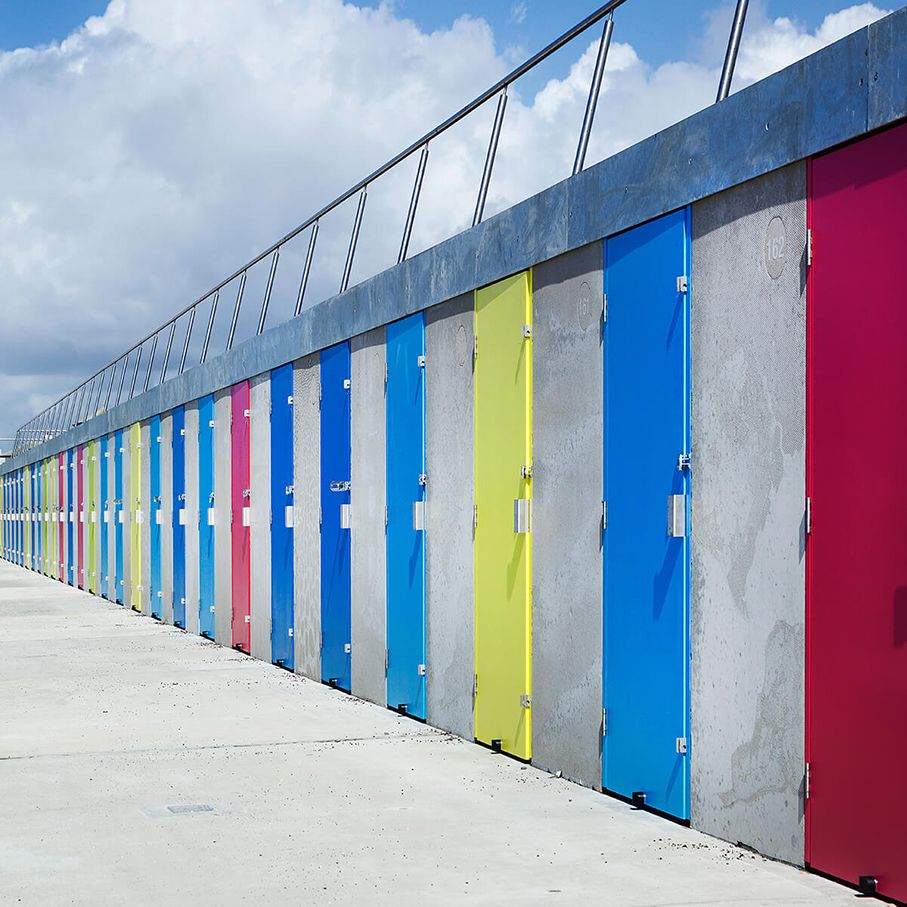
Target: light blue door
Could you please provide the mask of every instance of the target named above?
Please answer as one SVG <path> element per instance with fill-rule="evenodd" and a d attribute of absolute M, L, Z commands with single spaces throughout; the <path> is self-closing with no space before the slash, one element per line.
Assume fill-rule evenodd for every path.
<path fill-rule="evenodd" d="M 151 500 L 150 513 L 150 587 L 149 591 L 152 617 L 162 620 L 162 500 L 161 477 L 161 431 L 160 416 L 153 416 L 150 421 L 149 479 Z"/>
<path fill-rule="evenodd" d="M 124 562 L 123 547 L 125 511 L 123 497 L 124 492 L 123 471 L 123 434 L 121 430 L 115 432 L 114 451 L 114 491 L 115 495 L 113 516 L 114 522 L 115 557 L 115 600 L 120 604 L 124 604 Z M 72 490 L 76 486 L 73 482 Z"/>
<path fill-rule="evenodd" d="M 173 548 L 172 557 L 173 591 L 173 610 L 175 627 L 186 628 L 186 570 L 185 549 L 186 545 L 185 470 L 185 411 L 183 405 L 172 410 L 172 486 L 171 493 L 172 507 L 171 511 Z"/>
<path fill-rule="evenodd" d="M 320 359 L 321 381 L 321 506 L 322 510 L 321 543 L 322 681 L 348 691 L 351 687 L 351 594 L 349 513 L 351 464 L 350 407 L 350 344 L 345 342 L 321 351 Z"/>
<path fill-rule="evenodd" d="M 212 394 L 199 400 L 199 454 L 198 458 L 199 474 L 199 598 L 199 620 L 200 634 L 213 640 L 215 633 L 214 566 L 214 522 L 213 518 L 214 498 L 214 398 Z"/>
<path fill-rule="evenodd" d="M 294 651 L 293 628 L 294 623 L 293 526 L 294 487 L 293 468 L 293 365 L 289 364 L 271 371 L 271 413 L 270 430 L 271 482 L 271 617 L 272 637 L 271 642 L 272 662 L 290 670 L 294 670 Z"/>
<path fill-rule="evenodd" d="M 604 687 L 603 786 L 608 790 L 675 817 L 688 819 L 689 662 L 689 472 L 685 458 L 689 451 L 689 312 L 690 236 L 689 211 L 684 209 L 610 239 L 605 242 L 605 286 L 607 295 L 604 352 Z"/>
<path fill-rule="evenodd" d="M 424 361 L 425 347 L 424 314 L 420 312 L 386 326 L 387 384 L 386 396 L 387 590 L 387 702 L 390 707 L 425 720 L 425 535 L 424 531 L 425 471 L 425 402 Z"/>

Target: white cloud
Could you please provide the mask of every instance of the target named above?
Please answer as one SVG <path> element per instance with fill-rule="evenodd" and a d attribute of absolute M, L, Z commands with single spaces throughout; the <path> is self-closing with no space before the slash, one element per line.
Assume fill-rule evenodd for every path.
<path fill-rule="evenodd" d="M 115 0 L 104 15 L 93 19 L 59 45 L 0 54 L 0 265 L 4 293 L 0 354 L 5 406 L 0 411 L 0 435 L 4 435 L 292 226 L 504 74 L 510 65 L 486 22 L 464 16 L 447 28 L 426 34 L 387 5 L 368 10 L 331 0 Z M 533 97 L 511 94 L 488 206 L 489 214 L 569 174 L 597 46 L 593 41 L 580 55 L 564 78 L 550 81 Z M 613 43 L 588 161 L 601 159 L 712 102 L 718 71 L 700 63 L 678 61 L 652 69 L 628 43 Z M 414 240 L 414 252 L 469 224 L 494 109 L 492 103 L 433 145 Z M 738 86 L 763 76 L 882 14 L 864 3 L 828 17 L 813 34 L 787 19 L 755 19 L 741 50 Z M 415 166 L 415 159 L 371 188 L 353 282 L 394 262 Z M 309 301 L 336 292 L 354 208 L 352 202 L 322 225 Z M 270 322 L 285 318 L 293 306 L 307 237 L 302 235 L 281 257 Z M 267 262 L 250 275 L 245 298 L 246 323 L 255 321 L 267 273 Z M 227 291 L 222 300 L 214 344 L 222 340 L 234 298 Z"/>
<path fill-rule="evenodd" d="M 525 2 L 518 2 L 513 4 L 511 8 L 510 19 L 512 22 L 519 25 L 524 23 L 528 14 L 528 4 Z"/>

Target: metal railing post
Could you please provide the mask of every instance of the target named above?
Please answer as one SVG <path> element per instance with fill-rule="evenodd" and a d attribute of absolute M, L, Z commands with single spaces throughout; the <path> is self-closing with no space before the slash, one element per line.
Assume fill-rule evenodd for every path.
<path fill-rule="evenodd" d="M 596 61 L 583 121 L 573 169 L 574 176 L 583 170 L 600 92 L 613 30 L 613 14 L 606 18 L 599 46 Z"/>
<path fill-rule="evenodd" d="M 716 103 L 726 99 L 730 93 L 738 53 L 744 27 L 748 5 L 748 0 L 737 0 L 736 7 L 721 75 L 716 99 Z"/>
<path fill-rule="evenodd" d="M 474 227 L 480 223 L 482 219 L 491 178 L 507 101 L 507 91 L 506 86 L 498 98 L 498 103 L 487 153 L 472 225 Z"/>
<path fill-rule="evenodd" d="M 219 298 L 219 291 L 214 293 L 202 350 L 200 360 L 203 365 L 206 361 L 211 336 Z"/>
<path fill-rule="evenodd" d="M 197 309 L 194 306 L 190 311 L 185 339 L 178 370 L 178 375 L 182 375 L 184 371 L 190 343 L 191 336 Z"/>
<path fill-rule="evenodd" d="M 138 373 L 143 353 L 144 347 L 143 345 L 138 347 L 135 365 L 131 382 L 129 395 L 128 399 L 131 400 L 134 396 Z"/>
<path fill-rule="evenodd" d="M 427 143 L 423 148 L 420 157 L 415 181 L 405 224 L 404 232 L 398 257 L 398 264 L 405 260 L 407 255 L 423 181 L 429 152 L 429 147 Z"/>
<path fill-rule="evenodd" d="M 171 324 L 171 326 L 162 366 L 161 375 L 159 385 L 163 384 L 165 380 L 175 334 L 176 323 L 175 319 Z"/>
<path fill-rule="evenodd" d="M 153 338 L 152 343 L 148 367 L 143 386 L 143 392 L 147 392 L 149 386 L 157 348 L 159 334 L 155 334 Z"/>
<path fill-rule="evenodd" d="M 263 332 L 267 315 L 268 309 L 279 257 L 279 249 L 276 249 L 273 254 L 268 280 L 262 304 L 257 332 L 258 336 Z"/>
<path fill-rule="evenodd" d="M 294 315 L 297 316 L 301 313 L 305 294 L 310 274 L 319 228 L 319 222 L 315 221 L 313 225 L 307 252 L 305 263 L 295 306 Z"/>
<path fill-rule="evenodd" d="M 109 410 L 111 397 L 114 384 L 115 384 L 118 361 L 113 363 L 111 370 L 111 376 L 105 401 L 105 410 Z"/>
<path fill-rule="evenodd" d="M 241 276 L 240 282 L 236 298 L 230 329 L 226 346 L 227 351 L 232 349 L 245 287 L 247 276 L 247 272 L 244 271 Z"/>
<path fill-rule="evenodd" d="M 116 404 L 119 405 L 122 399 L 122 396 L 125 385 L 126 374 L 128 367 L 128 360 L 132 350 L 129 350 L 123 358 L 123 368 L 117 396 Z"/>
<path fill-rule="evenodd" d="M 345 292 L 348 287 L 355 253 L 356 249 L 367 197 L 367 187 L 364 187 L 361 191 L 358 204 L 343 274 L 340 289 L 341 293 Z"/>

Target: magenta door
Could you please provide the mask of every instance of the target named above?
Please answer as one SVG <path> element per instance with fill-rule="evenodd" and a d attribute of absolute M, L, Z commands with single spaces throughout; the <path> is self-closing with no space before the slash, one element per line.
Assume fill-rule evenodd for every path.
<path fill-rule="evenodd" d="M 84 548 L 83 544 L 85 515 L 84 498 L 84 460 L 85 452 L 84 447 L 78 445 L 76 459 L 77 517 L 78 521 L 76 529 L 77 540 L 76 544 L 77 556 L 77 584 L 78 588 L 84 588 Z"/>
<path fill-rule="evenodd" d="M 250 527 L 251 517 L 250 484 L 250 387 L 247 381 L 233 386 L 231 390 L 232 421 L 231 438 L 232 479 L 231 502 L 232 602 L 232 642 L 234 647 L 250 653 Z"/>
<path fill-rule="evenodd" d="M 58 542 L 57 546 L 58 562 L 58 577 L 62 582 L 66 582 L 65 564 L 66 560 L 65 553 L 65 526 L 64 521 L 67 517 L 65 503 L 65 481 L 66 457 L 65 453 L 60 453 L 57 458 L 57 497 L 58 511 L 56 515 L 57 521 Z"/>
<path fill-rule="evenodd" d="M 907 747 L 907 378 L 904 373 L 907 337 L 907 124 L 813 159 L 810 166 L 809 213 L 814 247 L 808 290 L 808 494 L 810 529 L 807 545 L 807 743 L 809 797 L 807 801 L 807 862 L 815 869 L 891 897 L 907 901 L 907 785 L 903 766 Z"/>

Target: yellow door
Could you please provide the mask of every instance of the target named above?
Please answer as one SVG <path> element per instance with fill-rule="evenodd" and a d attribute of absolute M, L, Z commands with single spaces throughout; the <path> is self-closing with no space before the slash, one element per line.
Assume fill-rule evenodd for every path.
<path fill-rule="evenodd" d="M 531 548 L 530 521 L 532 445 L 531 420 L 532 349 L 531 344 L 531 272 L 522 273 L 476 292 L 475 331 L 477 346 L 475 369 L 475 674 L 475 739 L 522 759 L 531 759 Z"/>
<path fill-rule="evenodd" d="M 141 423 L 135 423 L 130 427 L 129 436 L 130 466 L 130 508 L 131 512 L 130 527 L 130 549 L 131 595 L 130 602 L 133 610 L 142 612 L 141 551 L 141 524 L 144 518 L 141 496 Z"/>

